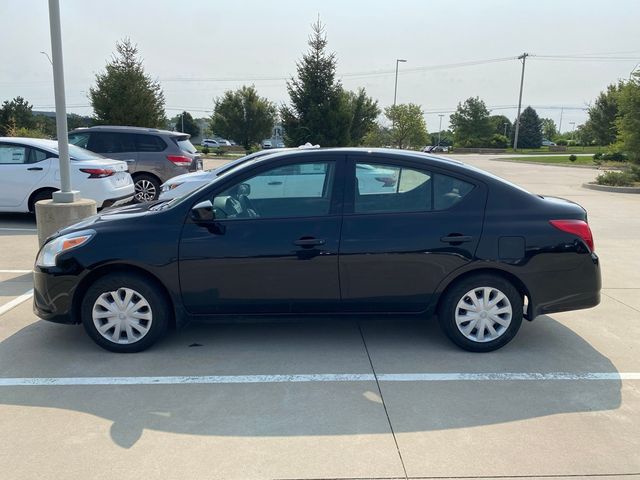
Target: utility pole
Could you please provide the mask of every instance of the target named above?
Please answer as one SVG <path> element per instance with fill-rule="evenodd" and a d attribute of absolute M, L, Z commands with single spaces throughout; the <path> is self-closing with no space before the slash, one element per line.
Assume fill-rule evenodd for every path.
<path fill-rule="evenodd" d="M 507 130 L 508 122 L 504 122 L 504 132 L 503 136 L 507 137 Z"/>
<path fill-rule="evenodd" d="M 525 68 L 526 58 L 530 55 L 525 52 L 520 57 L 519 55 L 518 59 L 522 60 L 522 67 L 520 87 L 518 108 L 517 113 L 515 129 L 514 140 L 514 151 L 516 151 L 518 146 L 518 139 L 520 123 L 520 118 L 522 99 Z"/>
<path fill-rule="evenodd" d="M 397 92 L 398 72 L 398 64 L 407 62 L 407 60 L 405 59 L 396 59 L 395 83 L 394 94 L 394 100 L 393 104 L 394 108 L 396 106 Z"/>
<path fill-rule="evenodd" d="M 442 123 L 442 119 L 444 115 L 443 114 L 439 114 L 440 119 L 439 120 L 439 124 L 438 141 L 438 146 L 440 146 L 441 142 L 441 135 L 442 127 L 441 129 Z"/>
<path fill-rule="evenodd" d="M 184 110 L 181 114 L 181 132 L 184 133 Z"/>
<path fill-rule="evenodd" d="M 561 134 L 562 134 L 562 129 L 563 111 L 563 107 L 561 107 L 561 113 L 560 117 L 558 133 Z"/>

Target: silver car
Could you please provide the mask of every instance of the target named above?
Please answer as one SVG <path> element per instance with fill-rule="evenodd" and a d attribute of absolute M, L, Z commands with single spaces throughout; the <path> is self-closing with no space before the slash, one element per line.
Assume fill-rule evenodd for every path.
<path fill-rule="evenodd" d="M 189 139 L 190 135 L 183 133 L 147 128 L 120 126 L 96 126 L 76 129 L 69 133 L 69 142 L 75 145 L 112 158 L 127 161 L 135 186 L 134 200 L 138 202 L 151 201 L 158 198 L 161 184 L 176 176 L 191 172 L 202 170 L 202 159 Z"/>

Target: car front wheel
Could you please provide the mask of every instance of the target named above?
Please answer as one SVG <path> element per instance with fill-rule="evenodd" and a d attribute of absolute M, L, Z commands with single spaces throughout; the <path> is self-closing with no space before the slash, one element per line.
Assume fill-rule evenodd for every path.
<path fill-rule="evenodd" d="M 89 336 L 100 346 L 110 351 L 122 353 L 132 353 L 144 350 L 152 345 L 166 333 L 170 317 L 170 307 L 156 284 L 141 276 L 124 273 L 118 273 L 101 277 L 90 286 L 83 299 L 81 306 L 82 323 Z"/>
<path fill-rule="evenodd" d="M 485 274 L 469 277 L 453 285 L 445 294 L 438 313 L 440 325 L 449 338 L 456 344 L 466 350 L 476 352 L 486 352 L 495 350 L 505 345 L 512 340 L 520 328 L 523 316 L 523 299 L 519 292 L 510 282 L 498 275 L 489 275 Z"/>

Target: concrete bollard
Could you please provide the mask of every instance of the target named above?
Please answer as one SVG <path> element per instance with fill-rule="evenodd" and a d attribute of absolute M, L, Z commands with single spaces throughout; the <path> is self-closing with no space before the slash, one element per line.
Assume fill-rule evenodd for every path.
<path fill-rule="evenodd" d="M 68 203 L 54 203 L 53 200 L 43 200 L 36 203 L 35 207 L 39 246 L 41 247 L 46 239 L 52 234 L 59 230 L 82 220 L 97 213 L 96 201 L 88 199 L 80 199 L 76 201 Z"/>

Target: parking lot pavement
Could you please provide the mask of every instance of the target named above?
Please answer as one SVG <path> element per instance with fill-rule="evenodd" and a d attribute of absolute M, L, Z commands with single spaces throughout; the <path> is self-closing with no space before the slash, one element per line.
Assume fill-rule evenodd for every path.
<path fill-rule="evenodd" d="M 542 194 L 564 196 L 586 206 L 603 268 L 603 299 L 596 309 L 543 316 L 524 324 L 514 342 L 491 354 L 471 354 L 457 349 L 446 340 L 433 322 L 376 318 L 360 322 L 341 318 L 189 326 L 141 355 L 115 355 L 97 348 L 79 328 L 38 321 L 31 312 L 30 299 L 18 302 L 31 288 L 29 273 L 38 247 L 32 218 L 0 215 L 0 473 L 6 479 L 165 478 L 393 479 L 410 478 L 578 478 L 596 476 L 600 479 L 640 477 L 640 275 L 638 267 L 640 244 L 639 197 L 584 190 L 579 186 L 597 175 L 595 170 L 505 163 L 468 155 L 462 159 Z"/>

